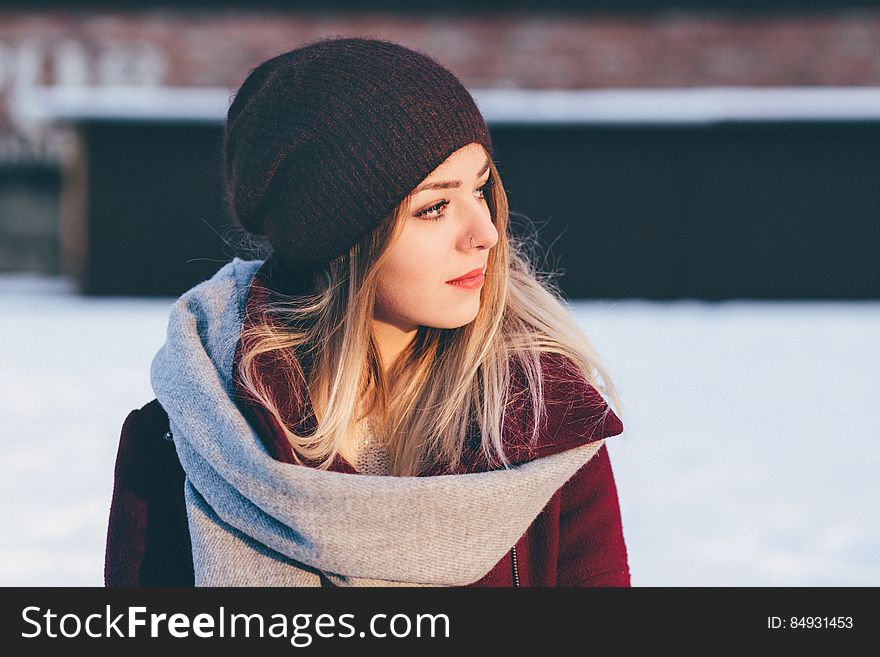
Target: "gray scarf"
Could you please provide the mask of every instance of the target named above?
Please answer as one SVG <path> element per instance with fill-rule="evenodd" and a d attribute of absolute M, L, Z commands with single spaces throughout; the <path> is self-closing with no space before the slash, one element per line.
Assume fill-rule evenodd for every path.
<path fill-rule="evenodd" d="M 555 492 L 600 449 L 601 440 L 507 469 L 465 474 L 418 477 L 375 476 L 335 472 L 277 461 L 270 455 L 231 397 L 233 361 L 250 284 L 262 261 L 231 260 L 211 278 L 181 295 L 170 312 L 166 341 L 152 361 L 151 380 L 156 397 L 167 412 L 178 456 L 185 472 L 185 500 L 191 537 L 196 586 L 320 586 L 326 584 L 354 586 L 458 586 L 473 583 L 488 573 L 525 532 Z"/>

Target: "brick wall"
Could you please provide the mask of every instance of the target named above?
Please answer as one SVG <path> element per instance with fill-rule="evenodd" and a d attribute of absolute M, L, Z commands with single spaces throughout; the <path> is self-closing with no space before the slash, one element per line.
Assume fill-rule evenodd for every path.
<path fill-rule="evenodd" d="M 9 102 L 34 86 L 141 85 L 237 87 L 250 68 L 269 56 L 322 36 L 356 34 L 389 38 L 433 55 L 473 87 L 512 86 L 526 88 L 669 87 L 715 85 L 880 85 L 880 10 L 744 16 L 671 12 L 645 16 L 616 17 L 596 15 L 469 14 L 454 16 L 368 14 L 364 15 L 174 11 L 158 10 L 133 12 L 45 12 L 0 11 L 0 136 L 0 157 L 25 158 L 26 147 L 13 148 L 8 138 L 20 131 Z"/>

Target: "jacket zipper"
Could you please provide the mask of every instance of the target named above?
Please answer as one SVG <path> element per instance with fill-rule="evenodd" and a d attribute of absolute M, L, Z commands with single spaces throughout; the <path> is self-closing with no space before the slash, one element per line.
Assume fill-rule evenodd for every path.
<path fill-rule="evenodd" d="M 514 545 L 511 550 L 512 558 L 512 565 L 514 582 L 514 586 L 519 588 L 520 584 L 518 568 L 516 552 L 516 546 Z"/>

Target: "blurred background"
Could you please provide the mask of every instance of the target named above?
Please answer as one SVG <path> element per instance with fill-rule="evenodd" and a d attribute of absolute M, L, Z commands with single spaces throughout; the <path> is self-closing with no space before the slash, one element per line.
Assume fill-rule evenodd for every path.
<path fill-rule="evenodd" d="M 252 67 L 274 55 L 327 35 L 387 38 L 428 53 L 453 71 L 469 87 L 489 124 L 513 214 L 512 231 L 537 238 L 538 265 L 559 272 L 558 283 L 584 331 L 603 356 L 623 399 L 624 434 L 609 439 L 635 586 L 877 586 L 880 582 L 880 394 L 880 2 L 815 1 L 467 2 L 269 2 L 7 2 L 0 9 L 0 432 L 4 454 L 0 493 L 0 585 L 101 585 L 104 543 L 119 432 L 126 414 L 152 400 L 148 365 L 163 341 L 166 317 L 174 298 L 238 254 L 220 199 L 222 122 L 232 95 Z"/>

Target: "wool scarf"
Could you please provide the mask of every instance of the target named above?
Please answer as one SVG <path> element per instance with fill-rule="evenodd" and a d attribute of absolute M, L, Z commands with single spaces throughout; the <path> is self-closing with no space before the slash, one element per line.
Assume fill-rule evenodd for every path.
<path fill-rule="evenodd" d="M 170 310 L 166 339 L 151 363 L 151 383 L 156 396 L 168 415 L 176 451 L 185 474 L 184 490 L 196 586 L 465 586 L 488 573 L 525 532 L 556 491 L 599 450 L 601 440 L 513 466 L 485 472 L 414 477 L 378 476 L 328 471 L 273 459 L 232 398 L 234 359 L 249 287 L 262 261 L 234 258 L 213 276 L 182 295 Z"/>

